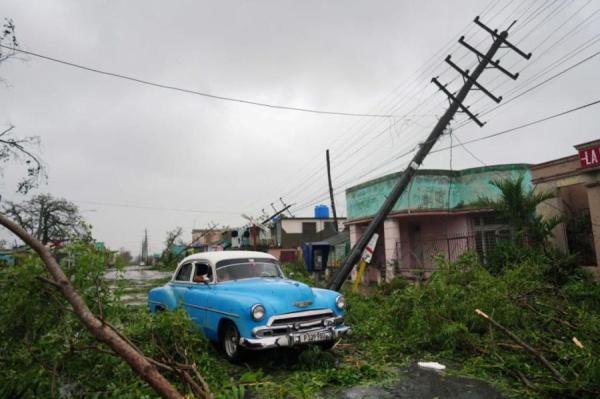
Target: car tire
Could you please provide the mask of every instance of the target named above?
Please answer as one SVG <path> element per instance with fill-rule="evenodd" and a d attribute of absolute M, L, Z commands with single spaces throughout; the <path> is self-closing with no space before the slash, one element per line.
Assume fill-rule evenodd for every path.
<path fill-rule="evenodd" d="M 233 362 L 237 361 L 241 359 L 243 353 L 243 349 L 240 345 L 240 335 L 238 330 L 235 324 L 231 321 L 224 324 L 220 339 L 221 348 L 226 357 L 229 361 Z"/>

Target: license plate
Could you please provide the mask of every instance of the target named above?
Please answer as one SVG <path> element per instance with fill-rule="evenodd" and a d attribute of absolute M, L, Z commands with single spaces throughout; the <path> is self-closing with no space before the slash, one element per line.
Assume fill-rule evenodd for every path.
<path fill-rule="evenodd" d="M 317 331 L 315 332 L 311 332 L 303 334 L 300 335 L 300 342 L 303 343 L 307 343 L 323 341 L 329 340 L 332 338 L 331 333 L 332 332 L 326 331 Z"/>

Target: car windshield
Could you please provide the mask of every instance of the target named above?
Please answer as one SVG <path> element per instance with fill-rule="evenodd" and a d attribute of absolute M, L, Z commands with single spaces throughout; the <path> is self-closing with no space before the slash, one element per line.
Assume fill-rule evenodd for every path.
<path fill-rule="evenodd" d="M 244 279 L 260 277 L 270 277 L 279 278 L 284 277 L 277 261 L 270 259 L 234 259 L 218 262 L 216 266 L 217 280 L 221 282 L 224 281 Z"/>

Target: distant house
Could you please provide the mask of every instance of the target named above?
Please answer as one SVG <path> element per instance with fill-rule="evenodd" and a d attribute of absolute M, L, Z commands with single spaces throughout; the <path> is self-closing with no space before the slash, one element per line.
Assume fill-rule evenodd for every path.
<path fill-rule="evenodd" d="M 327 217 L 291 217 L 281 216 L 271 223 L 270 228 L 271 244 L 269 252 L 282 261 L 293 261 L 297 260 L 297 251 L 304 243 L 309 242 L 323 241 L 338 234 L 335 228 L 335 223 L 333 218 Z M 346 218 L 338 218 L 337 221 L 339 231 L 343 231 Z"/>
<path fill-rule="evenodd" d="M 211 245 L 216 242 L 221 241 L 226 230 L 222 229 L 192 229 L 192 247 L 206 247 Z"/>
<path fill-rule="evenodd" d="M 378 232 L 379 238 L 371 263 L 365 275 L 367 282 L 388 281 L 400 274 L 408 278 L 427 277 L 434 267 L 434 257 L 439 254 L 453 259 L 468 250 L 476 250 L 483 262 L 500 237 L 510 234 L 508 228 L 498 222 L 490 210 L 480 209 L 472 205 L 481 197 L 498 198 L 499 190 L 489 182 L 493 179 L 512 178 L 523 175 L 526 184 L 531 187 L 530 164 L 507 164 L 459 170 L 419 170 L 406 191 L 396 203 L 392 211 Z M 354 245 L 385 200 L 402 173 L 393 173 L 349 188 L 346 192 L 347 213 L 351 244 Z"/>
<path fill-rule="evenodd" d="M 3 250 L 0 250 L 0 266 L 6 265 L 10 266 L 14 266 L 16 262 L 15 256 L 14 256 L 12 252 Z"/>
<path fill-rule="evenodd" d="M 19 246 L 21 247 L 16 247 L 9 249 L 0 249 L 0 266 L 13 266 L 19 264 L 19 259 L 24 256 L 29 252 L 31 252 L 30 248 L 26 246 Z"/>
<path fill-rule="evenodd" d="M 295 248 L 300 247 L 304 242 L 321 241 L 337 234 L 333 218 L 297 217 L 282 217 L 274 222 L 271 228 L 274 246 L 280 248 Z M 338 227 L 339 231 L 344 230 L 344 226 L 345 218 L 338 218 Z"/>

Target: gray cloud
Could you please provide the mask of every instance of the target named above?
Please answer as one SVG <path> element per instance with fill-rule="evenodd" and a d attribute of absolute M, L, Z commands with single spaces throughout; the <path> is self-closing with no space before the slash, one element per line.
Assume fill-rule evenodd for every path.
<path fill-rule="evenodd" d="M 137 251 L 145 226 L 150 230 L 152 249 L 159 250 L 165 231 L 179 224 L 188 230 L 212 221 L 232 225 L 244 223 L 238 212 L 257 212 L 284 193 L 293 191 L 286 201 L 304 203 L 325 190 L 324 149 L 331 147 L 335 183 L 360 181 L 350 179 L 421 141 L 446 104 L 440 92 L 406 118 L 393 121 L 306 114 L 222 102 L 135 84 L 28 57 L 27 62 L 13 61 L 0 65 L 0 73 L 11 85 L 0 89 L 0 123 L 14 123 L 20 135 L 40 135 L 50 174 L 48 185 L 38 189 L 74 200 L 119 203 L 161 208 L 224 211 L 215 214 L 124 208 L 79 202 L 93 224 L 96 236 L 113 247 L 125 246 Z M 404 104 L 396 113 L 400 117 L 436 91 L 427 81 L 437 74 L 446 83 L 457 76 L 444 67 L 445 52 L 435 53 L 462 31 L 473 44 L 486 39 L 486 35 L 468 23 L 489 3 L 478 1 L 282 1 L 166 2 L 151 1 L 105 2 L 30 2 L 1 0 L 3 15 L 14 19 L 22 48 L 86 65 L 164 83 L 217 94 L 280 104 L 350 112 L 385 111 L 375 106 L 390 93 L 394 103 Z M 597 10 L 597 4 L 590 5 L 557 32 L 556 27 L 586 2 L 576 1 L 549 17 L 554 8 L 544 8 L 535 16 L 538 3 L 499 1 L 487 14 L 490 25 L 502 27 L 527 10 L 511 37 L 523 48 L 534 52 L 533 65 L 525 69 L 519 81 L 509 82 L 496 71 L 487 71 L 482 81 L 501 95 L 600 32 L 597 18 L 536 61 L 536 56 L 555 39 L 535 49 L 549 34 L 559 36 Z M 571 154 L 573 144 L 597 138 L 595 111 L 587 111 L 504 137 L 471 145 L 470 149 L 487 163 L 538 162 Z M 490 123 L 483 129 L 468 126 L 455 132 L 464 140 L 507 128 L 596 99 L 600 83 L 595 77 L 598 61 L 594 61 L 485 117 Z M 435 65 L 418 79 L 419 91 L 393 91 L 434 55 Z M 454 168 L 479 165 L 459 147 L 454 152 Z M 17 170 L 8 167 L 1 188 L 6 197 L 17 198 L 11 191 Z M 466 51 L 454 45 L 452 55 L 465 69 L 476 62 Z M 448 167 L 448 152 L 431 155 L 426 167 Z M 519 72 L 528 63 L 509 53 L 501 62 Z M 401 167 L 402 159 L 365 177 Z M 486 109 L 492 103 L 487 98 L 474 104 L 472 109 Z M 308 187 L 293 188 L 313 174 L 317 175 Z M 348 152 L 363 148 L 346 160 Z M 585 54 L 599 50 L 596 43 Z"/>

